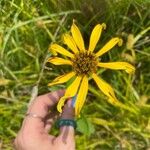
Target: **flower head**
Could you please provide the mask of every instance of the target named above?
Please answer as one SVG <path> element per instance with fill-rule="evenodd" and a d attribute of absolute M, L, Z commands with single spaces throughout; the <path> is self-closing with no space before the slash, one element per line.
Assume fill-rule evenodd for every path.
<path fill-rule="evenodd" d="M 58 53 L 65 56 L 65 58 L 57 57 L 57 56 L 49 58 L 48 61 L 49 62 L 55 65 L 68 65 L 72 66 L 72 71 L 66 74 L 60 76 L 54 79 L 49 85 L 50 86 L 58 84 L 61 84 L 66 82 L 73 78 L 74 80 L 66 90 L 65 94 L 60 100 L 58 103 L 57 108 L 59 112 L 62 112 L 62 108 L 66 100 L 71 97 L 71 98 L 75 97 L 74 103 L 73 104 L 75 108 L 75 114 L 78 116 L 83 106 L 86 99 L 87 94 L 88 90 L 88 77 L 92 77 L 96 83 L 99 89 L 108 97 L 108 101 L 112 104 L 116 105 L 128 110 L 132 111 L 132 109 L 118 101 L 115 95 L 113 88 L 100 77 L 96 74 L 97 70 L 101 67 L 110 69 L 119 70 L 124 70 L 128 73 L 131 73 L 135 71 L 135 68 L 130 64 L 126 62 L 100 62 L 99 57 L 106 53 L 116 45 L 121 46 L 122 44 L 122 39 L 115 37 L 108 41 L 101 49 L 96 52 L 94 52 L 97 43 L 100 38 L 102 31 L 102 30 L 106 28 L 106 24 L 97 24 L 94 28 L 91 34 L 90 39 L 89 45 L 88 49 L 85 48 L 84 41 L 83 39 L 80 31 L 74 22 L 73 23 L 71 27 L 71 34 L 73 35 L 65 34 L 63 35 L 63 39 L 65 44 L 68 46 L 69 50 L 66 49 L 57 44 L 52 44 L 50 47 L 50 51 L 54 51 L 56 55 Z"/>

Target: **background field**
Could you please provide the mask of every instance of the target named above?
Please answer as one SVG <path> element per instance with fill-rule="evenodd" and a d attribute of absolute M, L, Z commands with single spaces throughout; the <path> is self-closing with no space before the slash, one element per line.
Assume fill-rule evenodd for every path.
<path fill-rule="evenodd" d="M 92 81 L 90 81 L 91 85 L 89 91 L 88 97 L 81 114 L 81 118 L 78 119 L 79 126 L 76 133 L 77 150 L 150 150 L 150 66 L 150 15 L 150 0 L 42 0 L 0 0 L 0 149 L 5 150 L 9 150 L 13 149 L 12 143 L 21 125 L 22 120 L 26 111 L 28 103 L 37 93 L 41 94 L 61 88 L 65 88 L 65 85 L 49 88 L 46 84 L 58 75 L 68 71 L 68 68 L 56 67 L 45 63 L 45 60 L 51 55 L 48 51 L 49 44 L 56 41 L 62 44 L 62 34 L 69 31 L 73 19 L 75 19 L 83 34 L 87 46 L 88 40 L 92 29 L 96 24 L 105 22 L 107 25 L 107 30 L 103 32 L 97 48 L 99 48 L 112 37 L 118 36 L 123 38 L 125 44 L 120 48 L 116 47 L 102 57 L 102 61 L 127 61 L 136 66 L 136 71 L 134 75 L 129 75 L 124 72 L 100 69 L 99 74 L 114 87 L 117 96 L 120 101 L 126 105 L 139 110 L 136 114 L 130 112 L 111 105 L 107 102 L 107 98 L 101 93 Z M 56 134 L 56 130 L 52 131 Z"/>

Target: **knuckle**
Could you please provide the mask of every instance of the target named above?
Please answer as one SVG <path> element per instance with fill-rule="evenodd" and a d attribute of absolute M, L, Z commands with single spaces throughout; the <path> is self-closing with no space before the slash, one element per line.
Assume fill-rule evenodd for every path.
<path fill-rule="evenodd" d="M 44 100 L 42 95 L 41 95 L 37 97 L 34 102 L 35 105 L 45 105 L 45 98 Z"/>

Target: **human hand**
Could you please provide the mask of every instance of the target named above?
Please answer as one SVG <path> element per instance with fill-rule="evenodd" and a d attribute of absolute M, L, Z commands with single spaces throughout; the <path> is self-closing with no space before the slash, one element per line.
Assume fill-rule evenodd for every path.
<path fill-rule="evenodd" d="M 56 137 L 47 133 L 51 132 L 50 131 L 57 115 L 53 112 L 49 112 L 56 104 L 59 100 L 64 94 L 65 90 L 60 90 L 39 96 L 33 101 L 28 110 L 27 113 L 31 114 L 35 114 L 41 117 L 36 117 L 26 116 L 24 120 L 21 128 L 15 140 L 15 146 L 17 150 L 75 150 L 74 127 L 70 126 L 63 126 L 60 128 L 60 132 L 58 136 Z M 74 110 L 72 106 L 71 105 L 71 100 L 68 100 L 67 104 L 64 106 L 62 115 L 61 116 L 62 119 L 73 119 L 74 117 Z"/>

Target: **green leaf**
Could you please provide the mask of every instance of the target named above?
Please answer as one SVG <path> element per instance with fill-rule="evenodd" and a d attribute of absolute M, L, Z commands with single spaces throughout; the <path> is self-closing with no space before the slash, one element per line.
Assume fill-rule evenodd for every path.
<path fill-rule="evenodd" d="M 95 129 L 93 125 L 89 120 L 89 119 L 86 118 L 82 116 L 77 120 L 77 131 L 78 131 L 88 136 L 90 136 L 93 132 L 94 134 Z"/>

